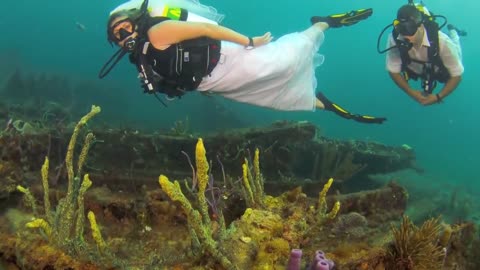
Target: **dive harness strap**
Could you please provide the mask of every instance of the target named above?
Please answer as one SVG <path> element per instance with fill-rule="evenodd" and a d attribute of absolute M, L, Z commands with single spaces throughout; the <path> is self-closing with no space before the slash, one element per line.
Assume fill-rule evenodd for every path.
<path fill-rule="evenodd" d="M 144 93 L 154 94 L 155 98 L 166 107 L 167 107 L 166 103 L 157 95 L 157 91 L 156 84 L 158 80 L 158 74 L 155 74 L 152 68 L 148 63 L 146 56 L 146 52 L 150 43 L 145 41 L 142 47 L 142 52 L 140 53 L 139 62 L 137 66 L 139 73 L 139 78 L 141 81 L 141 85 L 144 90 Z"/>
<path fill-rule="evenodd" d="M 325 110 L 333 112 L 339 116 L 346 119 L 350 119 L 361 123 L 374 124 L 382 124 L 386 119 L 387 118 L 381 117 L 377 117 L 369 116 L 365 115 L 353 114 L 344 109 L 343 108 L 327 99 L 321 92 L 318 92 L 316 96 L 324 105 L 325 106 Z"/>
<path fill-rule="evenodd" d="M 144 93 L 154 93 L 159 92 L 167 95 L 169 99 L 179 98 L 188 92 L 196 90 L 204 77 L 211 73 L 217 64 L 220 57 L 220 42 L 205 38 L 198 38 L 198 39 L 181 42 L 175 45 L 175 56 L 168 72 L 172 76 L 167 76 L 153 68 L 151 58 L 156 63 L 154 50 L 153 55 L 149 53 L 150 42 L 145 41 L 132 56 L 131 60 L 137 67 L 144 91 Z"/>
<path fill-rule="evenodd" d="M 422 81 L 422 87 L 425 93 L 431 94 L 437 85 L 437 82 L 444 83 L 450 78 L 450 74 L 444 65 L 439 53 L 439 33 L 440 28 L 436 22 L 427 18 L 423 23 L 426 29 L 428 38 L 430 45 L 427 49 L 428 57 L 427 62 L 415 60 L 410 58 L 409 51 L 413 46 L 411 43 L 402 40 L 398 38 L 399 34 L 394 28 L 393 32 L 393 36 L 400 54 L 400 56 L 402 63 L 402 72 L 406 80 L 410 79 L 416 80 L 421 77 Z M 422 74 L 418 74 L 412 71 L 408 66 L 412 61 L 423 65 L 423 70 Z"/>

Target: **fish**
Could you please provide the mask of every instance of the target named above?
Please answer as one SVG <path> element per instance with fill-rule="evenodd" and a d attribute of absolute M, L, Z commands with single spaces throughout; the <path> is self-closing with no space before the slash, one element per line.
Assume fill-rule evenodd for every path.
<path fill-rule="evenodd" d="M 86 30 L 86 26 L 83 24 L 77 21 L 75 23 L 77 27 L 77 29 L 78 29 L 83 32 L 87 31 Z"/>

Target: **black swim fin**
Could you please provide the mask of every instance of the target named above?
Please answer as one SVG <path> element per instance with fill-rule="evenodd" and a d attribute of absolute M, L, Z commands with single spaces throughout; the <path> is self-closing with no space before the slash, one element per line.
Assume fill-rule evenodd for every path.
<path fill-rule="evenodd" d="M 463 30 L 461 30 L 455 26 L 451 24 L 448 24 L 447 27 L 447 29 L 451 31 L 451 30 L 455 30 L 459 36 L 467 36 L 467 32 Z"/>
<path fill-rule="evenodd" d="M 361 123 L 376 124 L 381 124 L 388 119 L 381 117 L 376 117 L 364 115 L 354 114 L 352 114 L 338 105 L 334 103 L 329 100 L 320 92 L 318 92 L 316 96 L 320 101 L 324 104 L 325 110 L 333 112 L 339 116 L 346 119 L 350 119 Z"/>
<path fill-rule="evenodd" d="M 330 27 L 335 28 L 345 26 L 349 26 L 358 23 L 358 22 L 366 19 L 371 16 L 373 12 L 373 8 L 369 8 L 363 9 L 356 10 L 341 14 L 330 15 L 325 17 L 319 16 L 313 16 L 311 19 L 311 23 L 314 24 L 318 22 L 324 22 L 328 23 Z"/>

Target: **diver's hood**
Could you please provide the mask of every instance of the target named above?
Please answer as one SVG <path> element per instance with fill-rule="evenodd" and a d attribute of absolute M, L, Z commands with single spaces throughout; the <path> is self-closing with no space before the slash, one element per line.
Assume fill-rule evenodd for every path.
<path fill-rule="evenodd" d="M 189 14 L 193 14 L 198 15 L 197 17 L 202 17 L 208 20 L 204 22 L 219 24 L 223 20 L 225 16 L 217 12 L 217 11 L 214 7 L 201 4 L 198 0 L 154 0 L 149 2 L 147 7 L 149 15 L 153 17 L 159 16 L 163 16 L 165 9 L 169 7 L 181 8 L 187 10 Z M 142 0 L 130 0 L 118 6 L 110 12 L 110 16 L 111 15 L 119 11 L 125 10 L 136 9 L 141 9 L 144 1 Z"/>
<path fill-rule="evenodd" d="M 115 13 L 123 10 L 138 9 L 140 9 L 144 1 L 145 0 L 131 0 L 129 1 L 124 3 L 120 5 L 114 9 L 110 12 L 110 16 Z"/>

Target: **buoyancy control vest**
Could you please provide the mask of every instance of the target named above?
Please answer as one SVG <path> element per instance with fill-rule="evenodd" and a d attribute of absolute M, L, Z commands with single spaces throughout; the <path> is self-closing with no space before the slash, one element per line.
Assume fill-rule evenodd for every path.
<path fill-rule="evenodd" d="M 169 47 L 163 50 L 156 49 L 147 39 L 147 32 L 152 26 L 172 18 L 164 17 L 150 18 L 140 35 L 140 41 L 135 51 L 130 54 L 130 61 L 136 65 L 142 79 L 145 92 L 149 93 L 156 92 L 164 93 L 170 98 L 183 96 L 188 91 L 196 90 L 203 78 L 212 72 L 220 57 L 221 42 L 207 37 L 197 38 L 170 45 Z M 182 14 L 186 13 L 186 10 L 181 10 Z M 179 19 L 186 18 L 183 14 Z"/>
<path fill-rule="evenodd" d="M 148 40 L 147 32 L 152 27 L 157 24 L 167 20 L 173 20 L 203 22 L 217 24 L 215 21 L 210 20 L 189 12 L 182 8 L 174 8 L 164 5 L 156 1 L 157 5 L 148 7 L 148 15 L 144 18 L 138 31 L 139 37 L 139 43 L 135 50 L 130 54 L 130 61 L 136 66 L 143 84 L 144 92 L 149 93 L 154 93 L 158 92 L 166 94 L 170 98 L 183 96 L 188 91 L 196 90 L 203 78 L 212 72 L 220 57 L 221 42 L 207 37 L 202 37 L 184 41 L 176 44 L 172 44 L 167 48 L 163 50 L 156 49 Z"/>

